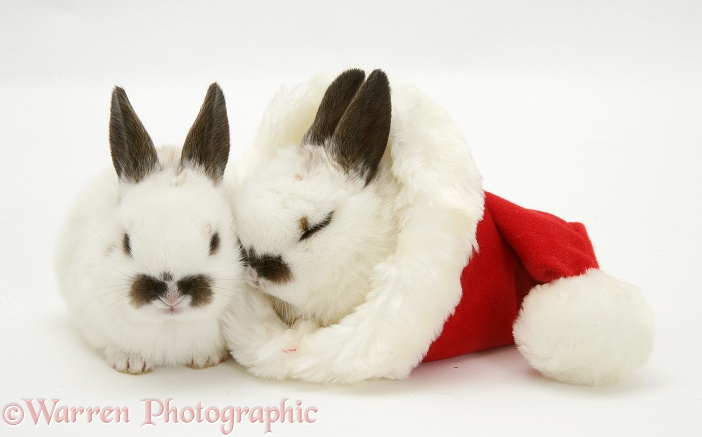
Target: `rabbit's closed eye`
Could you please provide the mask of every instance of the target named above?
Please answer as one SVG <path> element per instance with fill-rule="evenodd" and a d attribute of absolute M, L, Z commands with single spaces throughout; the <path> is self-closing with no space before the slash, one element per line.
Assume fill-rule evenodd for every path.
<path fill-rule="evenodd" d="M 300 226 L 302 233 L 300 237 L 300 241 L 306 240 L 322 229 L 329 225 L 332 219 L 333 212 L 328 213 L 323 220 L 315 224 L 310 226 L 307 216 L 300 219 Z"/>

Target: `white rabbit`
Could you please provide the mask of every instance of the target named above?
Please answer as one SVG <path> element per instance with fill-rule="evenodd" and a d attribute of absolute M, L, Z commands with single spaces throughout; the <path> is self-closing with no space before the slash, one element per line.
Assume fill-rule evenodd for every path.
<path fill-rule="evenodd" d="M 336 323 L 364 300 L 371 268 L 387 256 L 394 245 L 396 224 L 393 219 L 393 204 L 385 199 L 395 190 L 390 172 L 378 169 L 388 141 L 391 108 L 388 82 L 384 74 L 375 71 L 364 84 L 365 74 L 360 70 L 349 70 L 333 83 L 322 102 L 315 121 L 300 145 L 282 152 L 280 159 L 263 168 L 239 193 L 235 222 L 241 224 L 240 241 L 250 283 L 280 300 L 288 323 L 302 316 L 327 326 Z"/>
<path fill-rule="evenodd" d="M 229 129 L 224 95 L 217 84 L 211 84 L 201 109 L 185 140 L 182 152 L 175 148 L 156 149 L 122 88 L 116 87 L 112 95 L 109 139 L 114 169 L 106 172 L 87 185 L 72 210 L 58 243 L 57 268 L 61 289 L 73 320 L 88 343 L 106 354 L 109 364 L 119 372 L 138 373 L 148 372 L 156 366 L 187 366 L 199 368 L 215 365 L 228 356 L 219 325 L 222 312 L 240 287 L 242 270 L 236 241 L 231 228 L 231 197 L 221 180 L 229 156 Z"/>
<path fill-rule="evenodd" d="M 390 85 L 384 72 L 375 69 L 366 79 L 363 70 L 344 71 L 326 90 L 314 120 L 300 143 L 283 147 L 236 190 L 234 216 L 250 286 L 225 319 L 225 336 L 234 359 L 259 376 L 279 379 L 291 377 L 309 380 L 348 382 L 373 377 L 404 377 L 416 365 L 460 295 L 460 285 L 454 286 L 447 296 L 437 295 L 429 306 L 407 295 L 405 285 L 381 295 L 370 291 L 384 280 L 378 267 L 393 256 L 398 244 L 398 233 L 409 224 L 398 222 L 399 212 L 409 200 L 402 195 L 395 175 L 390 169 L 392 162 L 388 145 L 391 127 Z M 434 233 L 447 226 L 466 236 L 452 255 L 442 248 L 441 258 L 450 257 L 446 268 L 456 270 L 455 283 L 470 249 L 471 236 L 482 211 L 478 206 L 473 219 L 458 224 L 450 213 L 433 218 L 437 229 L 427 229 L 428 244 Z M 479 178 L 463 174 L 457 180 L 469 180 L 455 189 L 463 199 L 472 197 L 464 189 L 473 179 L 479 184 L 473 196 L 480 205 Z M 386 306 L 396 315 L 396 305 L 407 305 L 407 313 L 386 319 L 376 320 L 384 312 L 375 305 Z M 403 328 L 414 319 L 411 306 L 417 306 L 426 316 L 411 331 Z M 399 343 L 406 343 L 390 361 L 378 351 L 393 347 Z M 457 147 L 456 159 L 464 163 L 469 153 L 461 142 Z M 454 196 L 449 188 L 432 200 L 440 204 L 442 196 Z M 405 104 L 411 107 L 414 103 L 411 91 Z M 314 96 L 301 96 L 301 100 L 315 102 Z M 429 249 L 422 257 L 433 255 Z"/>

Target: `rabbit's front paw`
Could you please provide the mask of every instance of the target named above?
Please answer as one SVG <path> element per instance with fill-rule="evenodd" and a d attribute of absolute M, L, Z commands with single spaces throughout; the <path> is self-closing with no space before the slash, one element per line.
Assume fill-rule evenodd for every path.
<path fill-rule="evenodd" d="M 215 366 L 224 361 L 229 357 L 229 355 L 225 348 L 221 350 L 214 352 L 208 355 L 196 356 L 185 366 L 195 369 L 202 369 Z"/>
<path fill-rule="evenodd" d="M 296 352 L 303 337 L 319 329 L 319 324 L 314 321 L 305 319 L 297 319 L 292 327 L 286 331 L 282 339 L 282 349 L 283 353 L 291 353 Z"/>
<path fill-rule="evenodd" d="M 123 373 L 136 374 L 148 373 L 154 369 L 154 364 L 142 357 L 141 356 L 124 352 L 117 350 L 111 349 L 106 351 L 107 359 L 110 365 L 116 370 Z"/>
<path fill-rule="evenodd" d="M 286 329 L 259 346 L 250 354 L 255 358 L 245 364 L 250 372 L 260 377 L 278 380 L 283 380 L 289 377 L 291 367 L 294 365 L 295 361 L 301 358 L 298 350 L 300 343 L 305 336 L 317 330 L 319 326 L 316 322 L 305 320 L 297 320 L 291 328 Z"/>

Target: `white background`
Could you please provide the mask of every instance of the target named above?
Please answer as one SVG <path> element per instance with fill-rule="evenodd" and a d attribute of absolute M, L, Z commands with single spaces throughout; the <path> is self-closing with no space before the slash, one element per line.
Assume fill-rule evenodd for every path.
<path fill-rule="evenodd" d="M 0 3 L 0 407 L 27 398 L 57 398 L 63 406 L 128 407 L 131 423 L 32 424 L 30 417 L 14 428 L 0 420 L 0 435 L 162 435 L 220 435 L 219 424 L 163 424 L 141 427 L 146 415 L 142 398 L 172 399 L 175 406 L 276 406 L 285 397 L 319 409 L 314 424 L 273 425 L 273 435 L 702 435 L 702 290 L 700 285 L 702 130 L 702 3 L 695 1 L 352 1 L 150 2 L 140 1 L 100 2 L 88 0 L 30 1 Z M 210 82 L 217 80 L 226 93 L 232 129 L 233 159 L 241 155 L 273 90 L 283 83 L 293 84 L 323 70 L 340 71 L 346 67 L 382 68 L 417 84 L 451 111 L 470 143 L 487 189 L 520 204 L 586 223 L 604 271 L 640 286 L 658 318 L 656 349 L 648 364 L 629 380 L 608 388 L 580 388 L 547 381 L 532 371 L 515 349 L 508 347 L 420 366 L 406 381 L 372 381 L 345 387 L 262 381 L 248 374 L 231 360 L 211 369 L 161 368 L 140 377 L 113 372 L 100 354 L 85 347 L 71 327 L 54 278 L 53 255 L 58 228 L 80 186 L 92 175 L 110 165 L 106 126 L 111 87 L 122 84 L 156 144 L 181 144 Z M 264 435 L 264 425 L 241 423 L 232 435 Z"/>

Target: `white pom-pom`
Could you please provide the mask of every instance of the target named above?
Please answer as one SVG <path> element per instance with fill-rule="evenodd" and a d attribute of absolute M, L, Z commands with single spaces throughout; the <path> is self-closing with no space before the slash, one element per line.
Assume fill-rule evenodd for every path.
<path fill-rule="evenodd" d="M 604 385 L 616 383 L 642 366 L 652 352 L 654 337 L 654 320 L 648 305 L 635 287 L 617 280 L 597 269 L 592 269 L 579 276 L 561 279 L 534 287 L 524 301 L 513 331 L 518 349 L 532 366 L 545 376 L 567 383 L 582 385 Z"/>

